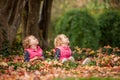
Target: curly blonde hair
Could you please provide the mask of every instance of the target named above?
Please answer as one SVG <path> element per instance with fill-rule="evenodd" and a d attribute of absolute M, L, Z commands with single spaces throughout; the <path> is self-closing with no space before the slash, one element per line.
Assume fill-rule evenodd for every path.
<path fill-rule="evenodd" d="M 69 40 L 67 36 L 64 34 L 59 34 L 59 36 L 58 34 L 54 40 L 54 46 L 57 47 L 62 45 L 63 44 L 67 44 L 68 45 L 69 44 Z M 65 38 L 65 42 L 64 40 Z"/>
<path fill-rule="evenodd" d="M 29 48 L 30 48 L 30 37 L 35 37 L 32 35 L 25 37 L 22 43 L 24 48 L 24 49 Z"/>

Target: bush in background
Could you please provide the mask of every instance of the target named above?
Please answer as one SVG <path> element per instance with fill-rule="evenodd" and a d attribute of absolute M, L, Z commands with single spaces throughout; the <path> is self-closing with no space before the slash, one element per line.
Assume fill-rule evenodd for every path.
<path fill-rule="evenodd" d="M 113 10 L 109 10 L 105 11 L 99 16 L 98 21 L 100 28 L 102 36 L 101 35 L 100 42 L 101 46 L 109 45 L 115 47 L 120 47 L 120 12 Z"/>
<path fill-rule="evenodd" d="M 56 28 L 55 29 L 57 34 L 61 34 L 62 33 L 68 36 L 70 40 L 70 44 L 72 47 L 75 46 L 90 48 L 97 49 L 99 47 L 99 43 L 100 31 L 95 20 L 86 10 L 81 10 L 76 9 L 69 11 L 65 13 L 61 19 L 59 19 L 56 25 Z"/>

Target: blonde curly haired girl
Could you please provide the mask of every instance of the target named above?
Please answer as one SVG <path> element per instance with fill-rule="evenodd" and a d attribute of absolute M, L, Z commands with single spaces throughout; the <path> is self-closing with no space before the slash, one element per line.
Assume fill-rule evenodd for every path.
<path fill-rule="evenodd" d="M 69 60 L 72 61 L 74 61 L 74 57 L 72 56 L 72 52 L 69 46 L 69 42 L 70 42 L 68 38 L 65 34 L 59 34 L 59 36 L 58 34 L 54 40 L 55 52 L 55 58 L 62 61 L 62 63 Z"/>
<path fill-rule="evenodd" d="M 43 60 L 44 58 L 42 48 L 41 50 L 40 46 L 38 46 L 39 43 L 37 38 L 35 36 L 31 35 L 24 38 L 26 39 L 23 40 L 24 54 L 24 61 L 26 62 L 33 61 L 37 59 Z"/>

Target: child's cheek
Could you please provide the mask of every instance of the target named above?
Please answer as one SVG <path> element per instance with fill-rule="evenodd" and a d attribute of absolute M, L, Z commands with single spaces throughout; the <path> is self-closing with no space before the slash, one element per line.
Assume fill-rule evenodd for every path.
<path fill-rule="evenodd" d="M 38 40 L 36 40 L 37 44 L 39 44 Z"/>

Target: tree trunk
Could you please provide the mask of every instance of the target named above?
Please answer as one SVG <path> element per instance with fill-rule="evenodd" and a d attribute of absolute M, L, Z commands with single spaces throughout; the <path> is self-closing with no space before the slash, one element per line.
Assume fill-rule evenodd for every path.
<path fill-rule="evenodd" d="M 25 0 L 11 0 L 13 1 L 9 0 L 7 0 L 3 1 L 5 0 L 0 0 L 0 5 L 3 5 L 1 6 L 3 7 L 0 6 L 0 25 L 1 23 L 0 28 L 0 39 L 3 41 L 0 41 L 0 47 L 2 48 L 4 42 L 7 41 L 11 44 L 9 45 L 12 46 L 12 44 L 16 36 L 16 33 L 18 29 L 20 22 L 21 12 L 24 6 L 25 2 Z"/>
<path fill-rule="evenodd" d="M 38 27 L 39 20 L 39 18 L 40 14 L 39 16 L 40 8 L 40 4 L 41 0 L 29 0 L 28 3 L 28 15 L 27 24 L 26 31 L 26 35 L 33 35 L 37 37 L 38 39 L 39 37 L 38 38 L 39 34 L 38 36 L 39 29 L 39 25 Z"/>
<path fill-rule="evenodd" d="M 27 31 L 26 27 L 27 29 L 26 25 L 27 27 L 28 14 L 28 10 L 29 6 L 28 8 L 28 2 L 26 2 L 25 6 L 22 12 L 24 12 L 22 14 L 21 21 L 21 25 L 23 30 L 21 31 L 23 31 L 22 34 L 22 39 L 26 36 L 28 35 Z"/>
<path fill-rule="evenodd" d="M 119 9 L 120 9 L 120 0 L 103 0 L 103 1 L 106 5 L 107 8 L 108 6 L 108 4 L 110 8 Z"/>
<path fill-rule="evenodd" d="M 3 45 L 4 42 L 5 44 L 7 40 L 8 44 L 9 42 L 11 47 L 16 36 L 16 34 L 21 22 L 21 14 L 22 16 L 22 25 L 24 30 L 23 32 L 24 36 L 30 35 L 34 35 L 35 36 L 39 39 L 43 41 L 41 42 L 44 48 L 48 45 L 47 43 L 48 35 L 47 37 L 48 28 L 50 20 L 51 10 L 53 0 L 0 0 L 0 40 L 1 38 L 0 43 L 0 50 L 2 49 Z M 42 1 L 43 3 L 43 4 L 41 3 Z"/>
<path fill-rule="evenodd" d="M 110 0 L 110 3 L 109 3 L 112 9 L 113 8 L 120 9 L 120 0 Z"/>
<path fill-rule="evenodd" d="M 48 41 L 48 36 L 46 35 L 48 35 L 47 31 L 48 33 L 48 28 L 50 20 L 51 11 L 52 5 L 53 0 L 29 0 L 24 9 L 22 19 L 22 25 L 24 30 L 23 31 L 23 37 L 24 35 L 23 39 L 25 36 L 32 35 L 36 36 L 39 40 L 40 44 L 42 48 L 47 48 L 48 46 L 47 39 Z"/>
<path fill-rule="evenodd" d="M 42 42 L 42 47 L 44 48 L 48 48 L 48 28 L 49 26 L 51 13 L 52 5 L 53 0 L 44 0 L 43 5 L 41 17 L 40 24 L 39 22 L 40 35 Z"/>
<path fill-rule="evenodd" d="M 23 11 L 22 20 L 23 35 L 23 38 L 29 35 L 33 35 L 39 39 L 40 41 L 39 34 L 39 27 L 40 15 L 41 17 L 40 12 L 41 10 L 40 9 L 42 0 L 31 0 L 27 1 Z"/>

